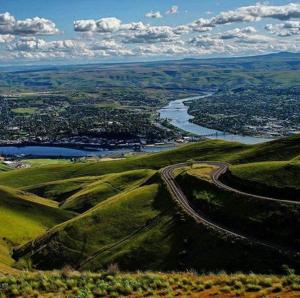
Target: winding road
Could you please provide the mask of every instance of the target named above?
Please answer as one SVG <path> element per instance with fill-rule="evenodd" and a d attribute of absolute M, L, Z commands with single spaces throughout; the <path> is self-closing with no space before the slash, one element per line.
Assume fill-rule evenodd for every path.
<path fill-rule="evenodd" d="M 167 187 L 172 197 L 183 210 L 198 223 L 204 225 L 209 229 L 230 237 L 234 239 L 245 241 L 251 244 L 259 245 L 279 252 L 286 255 L 293 256 L 299 256 L 300 252 L 265 241 L 253 238 L 253 237 L 245 235 L 226 227 L 205 216 L 202 212 L 197 209 L 195 209 L 175 180 L 174 175 L 174 170 L 191 165 L 189 163 L 180 163 L 163 168 L 160 172 L 161 176 Z M 202 164 L 215 166 L 218 168 L 211 173 L 211 179 L 216 186 L 225 190 L 244 195 L 258 199 L 277 201 L 287 203 L 299 204 L 299 202 L 288 201 L 248 194 L 225 185 L 219 181 L 220 176 L 228 170 L 229 164 L 222 162 L 203 161 L 195 164 Z"/>

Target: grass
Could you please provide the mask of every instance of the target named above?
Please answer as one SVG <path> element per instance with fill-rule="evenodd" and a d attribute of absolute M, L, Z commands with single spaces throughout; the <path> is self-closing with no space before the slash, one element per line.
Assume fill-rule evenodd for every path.
<path fill-rule="evenodd" d="M 152 184 L 142 186 L 136 189 L 122 192 L 99 203 L 91 209 L 78 216 L 51 229 L 28 245 L 24 245 L 15 253 L 20 257 L 30 258 L 33 268 L 44 269 L 60 268 L 67 265 L 86 270 L 97 270 L 106 268 L 110 263 L 118 263 L 121 270 L 184 270 L 193 268 L 202 271 L 220 270 L 225 269 L 229 271 L 244 270 L 256 270 L 263 273 L 268 270 L 281 271 L 281 264 L 289 264 L 289 261 L 276 253 L 260 247 L 245 246 L 242 242 L 232 242 L 196 223 L 178 209 L 158 180 L 153 178 Z M 260 259 L 264 259 L 263 264 Z"/>
<path fill-rule="evenodd" d="M 11 170 L 11 168 L 5 164 L 1 162 L 0 163 L 0 172 L 6 172 L 10 170 Z"/>
<path fill-rule="evenodd" d="M 28 273 L 23 273 L 16 276 L 5 276 L 0 279 L 0 284 L 5 285 L 2 290 L 2 297 L 33 297 L 37 296 L 50 297 L 136 297 L 210 297 L 214 296 L 223 297 L 264 297 L 276 293 L 277 297 L 299 297 L 300 276 L 293 274 L 283 276 L 246 274 L 237 274 L 231 275 L 223 273 L 219 274 L 212 274 L 205 276 L 194 273 L 182 272 L 166 273 L 150 272 L 124 273 L 112 271 L 103 271 L 99 273 L 93 273 L 87 272 L 81 273 L 67 268 L 62 271 L 58 271 L 32 274 Z"/>
<path fill-rule="evenodd" d="M 55 203 L 46 199 L 40 198 L 34 195 L 2 186 L 0 188 L 0 254 L 0 263 L 8 265 L 12 265 L 13 261 L 11 257 L 11 247 L 22 244 L 44 233 L 48 229 L 56 225 L 69 219 L 73 216 L 72 213 L 58 209 Z"/>
<path fill-rule="evenodd" d="M 37 167 L 50 165 L 57 164 L 70 164 L 72 163 L 70 159 L 26 159 L 21 161 L 25 162 L 24 163 L 28 164 L 32 167 Z"/>
<path fill-rule="evenodd" d="M 20 114 L 34 114 L 39 110 L 36 108 L 30 107 L 32 108 L 15 108 L 11 110 L 13 113 Z"/>
<path fill-rule="evenodd" d="M 157 183 L 152 185 L 144 186 L 137 190 L 122 193 L 100 203 L 90 210 L 77 217 L 57 226 L 43 237 L 50 237 L 47 242 L 33 259 L 34 261 L 47 263 L 40 266 L 62 266 L 62 263 L 67 264 L 77 265 L 98 250 L 106 246 L 114 243 L 127 236 L 147 224 L 147 222 L 157 216 L 161 212 L 153 207 L 153 202 L 159 190 Z M 47 253 L 52 255 L 49 264 L 49 259 L 43 259 L 38 256 L 42 253 Z"/>
<path fill-rule="evenodd" d="M 132 171 L 114 174 L 110 174 L 101 176 L 94 182 L 85 186 L 82 190 L 78 191 L 67 199 L 64 202 L 61 207 L 64 209 L 71 210 L 77 212 L 84 212 L 110 197 L 122 192 L 131 190 L 139 186 L 153 175 L 154 175 L 155 171 L 151 170 L 136 170 Z"/>
<path fill-rule="evenodd" d="M 38 184 L 32 186 L 24 187 L 23 190 L 36 194 L 43 197 L 51 199 L 56 201 L 61 202 L 68 198 L 75 193 L 79 192 L 92 183 L 98 180 L 100 176 L 84 176 L 86 177 L 81 177 L 68 179 L 60 180 Z"/>
<path fill-rule="evenodd" d="M 233 175 L 241 179 L 260 183 L 269 186 L 277 188 L 283 188 L 288 187 L 300 190 L 300 161 L 296 161 L 277 161 L 267 162 L 253 163 L 241 165 L 238 165 L 230 167 L 230 170 Z"/>

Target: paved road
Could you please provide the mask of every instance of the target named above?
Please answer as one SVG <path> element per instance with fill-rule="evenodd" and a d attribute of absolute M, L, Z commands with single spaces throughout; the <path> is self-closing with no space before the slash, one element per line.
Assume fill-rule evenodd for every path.
<path fill-rule="evenodd" d="M 266 247 L 279 252 L 286 255 L 293 256 L 299 255 L 300 252 L 287 248 L 279 246 L 275 244 L 260 240 L 254 238 L 240 233 L 231 229 L 221 225 L 213 220 L 208 218 L 207 216 L 197 209 L 194 208 L 191 203 L 187 198 L 180 187 L 176 182 L 173 174 L 176 169 L 184 167 L 190 165 L 189 163 L 181 163 L 175 165 L 167 166 L 161 170 L 161 176 L 167 187 L 172 197 L 183 209 L 188 215 L 195 219 L 196 222 L 204 225 L 208 228 L 224 235 L 224 234 L 234 239 L 239 239 L 246 242 Z M 200 164 L 207 164 L 212 165 L 218 167 L 218 169 L 212 173 L 212 178 L 215 184 L 219 187 L 221 187 L 231 191 L 234 190 L 224 185 L 218 180 L 221 174 L 225 172 L 228 168 L 228 164 L 219 162 L 204 162 L 204 161 Z M 235 192 L 242 193 L 242 192 L 235 191 Z"/>

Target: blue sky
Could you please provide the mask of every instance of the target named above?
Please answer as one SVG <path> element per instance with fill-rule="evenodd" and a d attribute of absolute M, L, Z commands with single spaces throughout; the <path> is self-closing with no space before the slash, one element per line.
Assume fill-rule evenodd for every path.
<path fill-rule="evenodd" d="M 299 41 L 300 31 L 297 24 L 300 20 L 297 14 L 300 7 L 300 1 L 293 1 L 275 0 L 264 2 L 241 0 L 133 0 L 0 0 L 0 60 L 8 63 L 17 61 L 74 60 L 81 60 L 87 58 L 93 60 L 104 60 L 133 59 L 137 57 L 141 60 L 171 57 L 178 58 L 186 57 L 219 56 L 253 54 L 249 49 L 253 46 L 256 53 L 286 50 L 298 50 L 291 44 Z M 190 25 L 199 19 L 210 20 L 216 16 L 230 11 L 245 14 L 238 9 L 256 6 L 264 9 L 289 11 L 291 16 L 284 18 L 274 13 L 267 13 L 261 16 L 250 21 L 245 16 L 242 21 L 222 22 L 207 26 L 201 24 L 198 29 Z M 109 32 L 102 32 L 95 24 L 103 18 L 105 25 L 112 22 L 115 27 Z M 14 23 L 14 29 L 7 29 L 7 24 L 1 23 L 1 17 L 6 11 Z M 84 22 L 74 31 L 74 21 L 94 20 L 93 29 L 89 30 Z M 125 30 L 120 24 L 131 24 L 138 21 L 146 26 L 135 29 Z M 262 45 L 264 35 L 273 46 Z M 146 13 L 159 13 L 159 17 L 146 17 Z M 165 13 L 172 7 L 176 7 L 176 13 Z M 183 24 L 186 28 L 180 32 L 175 28 Z M 158 50 L 155 56 L 156 49 L 165 47 L 165 51 Z M 249 34 L 254 38 L 246 39 Z M 235 50 L 239 43 L 240 49 Z M 41 20 L 32 20 L 36 17 Z M 42 26 L 43 30 L 36 29 Z M 27 29 L 34 28 L 32 32 Z M 228 34 L 231 29 L 235 31 Z M 247 30 L 242 28 L 252 27 Z M 245 46 L 246 41 L 250 46 Z"/>

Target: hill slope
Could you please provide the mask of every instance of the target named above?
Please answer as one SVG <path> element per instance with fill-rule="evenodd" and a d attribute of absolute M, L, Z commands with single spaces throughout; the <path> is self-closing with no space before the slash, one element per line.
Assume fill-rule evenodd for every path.
<path fill-rule="evenodd" d="M 94 182 L 88 185 L 80 191 L 77 192 L 64 201 L 61 208 L 78 212 L 82 212 L 86 211 L 99 203 L 112 196 L 122 192 L 130 190 L 137 187 L 150 178 L 156 171 L 150 170 L 134 170 L 132 171 L 125 172 L 114 174 L 109 174 L 101 176 Z"/>
<path fill-rule="evenodd" d="M 13 246 L 22 244 L 42 234 L 48 229 L 71 218 L 73 214 L 69 212 L 57 209 L 54 202 L 50 201 L 25 192 L 1 186 L 0 189 L 0 233 L 1 237 L 0 242 L 0 262 L 10 265 L 14 262 L 13 261 L 10 256 L 10 251 Z"/>
<path fill-rule="evenodd" d="M 284 161 L 262 162 L 231 166 L 229 171 L 221 178 L 225 183 L 239 189 L 258 194 L 284 199 L 300 200 L 300 161 L 293 159 L 290 161 Z"/>

